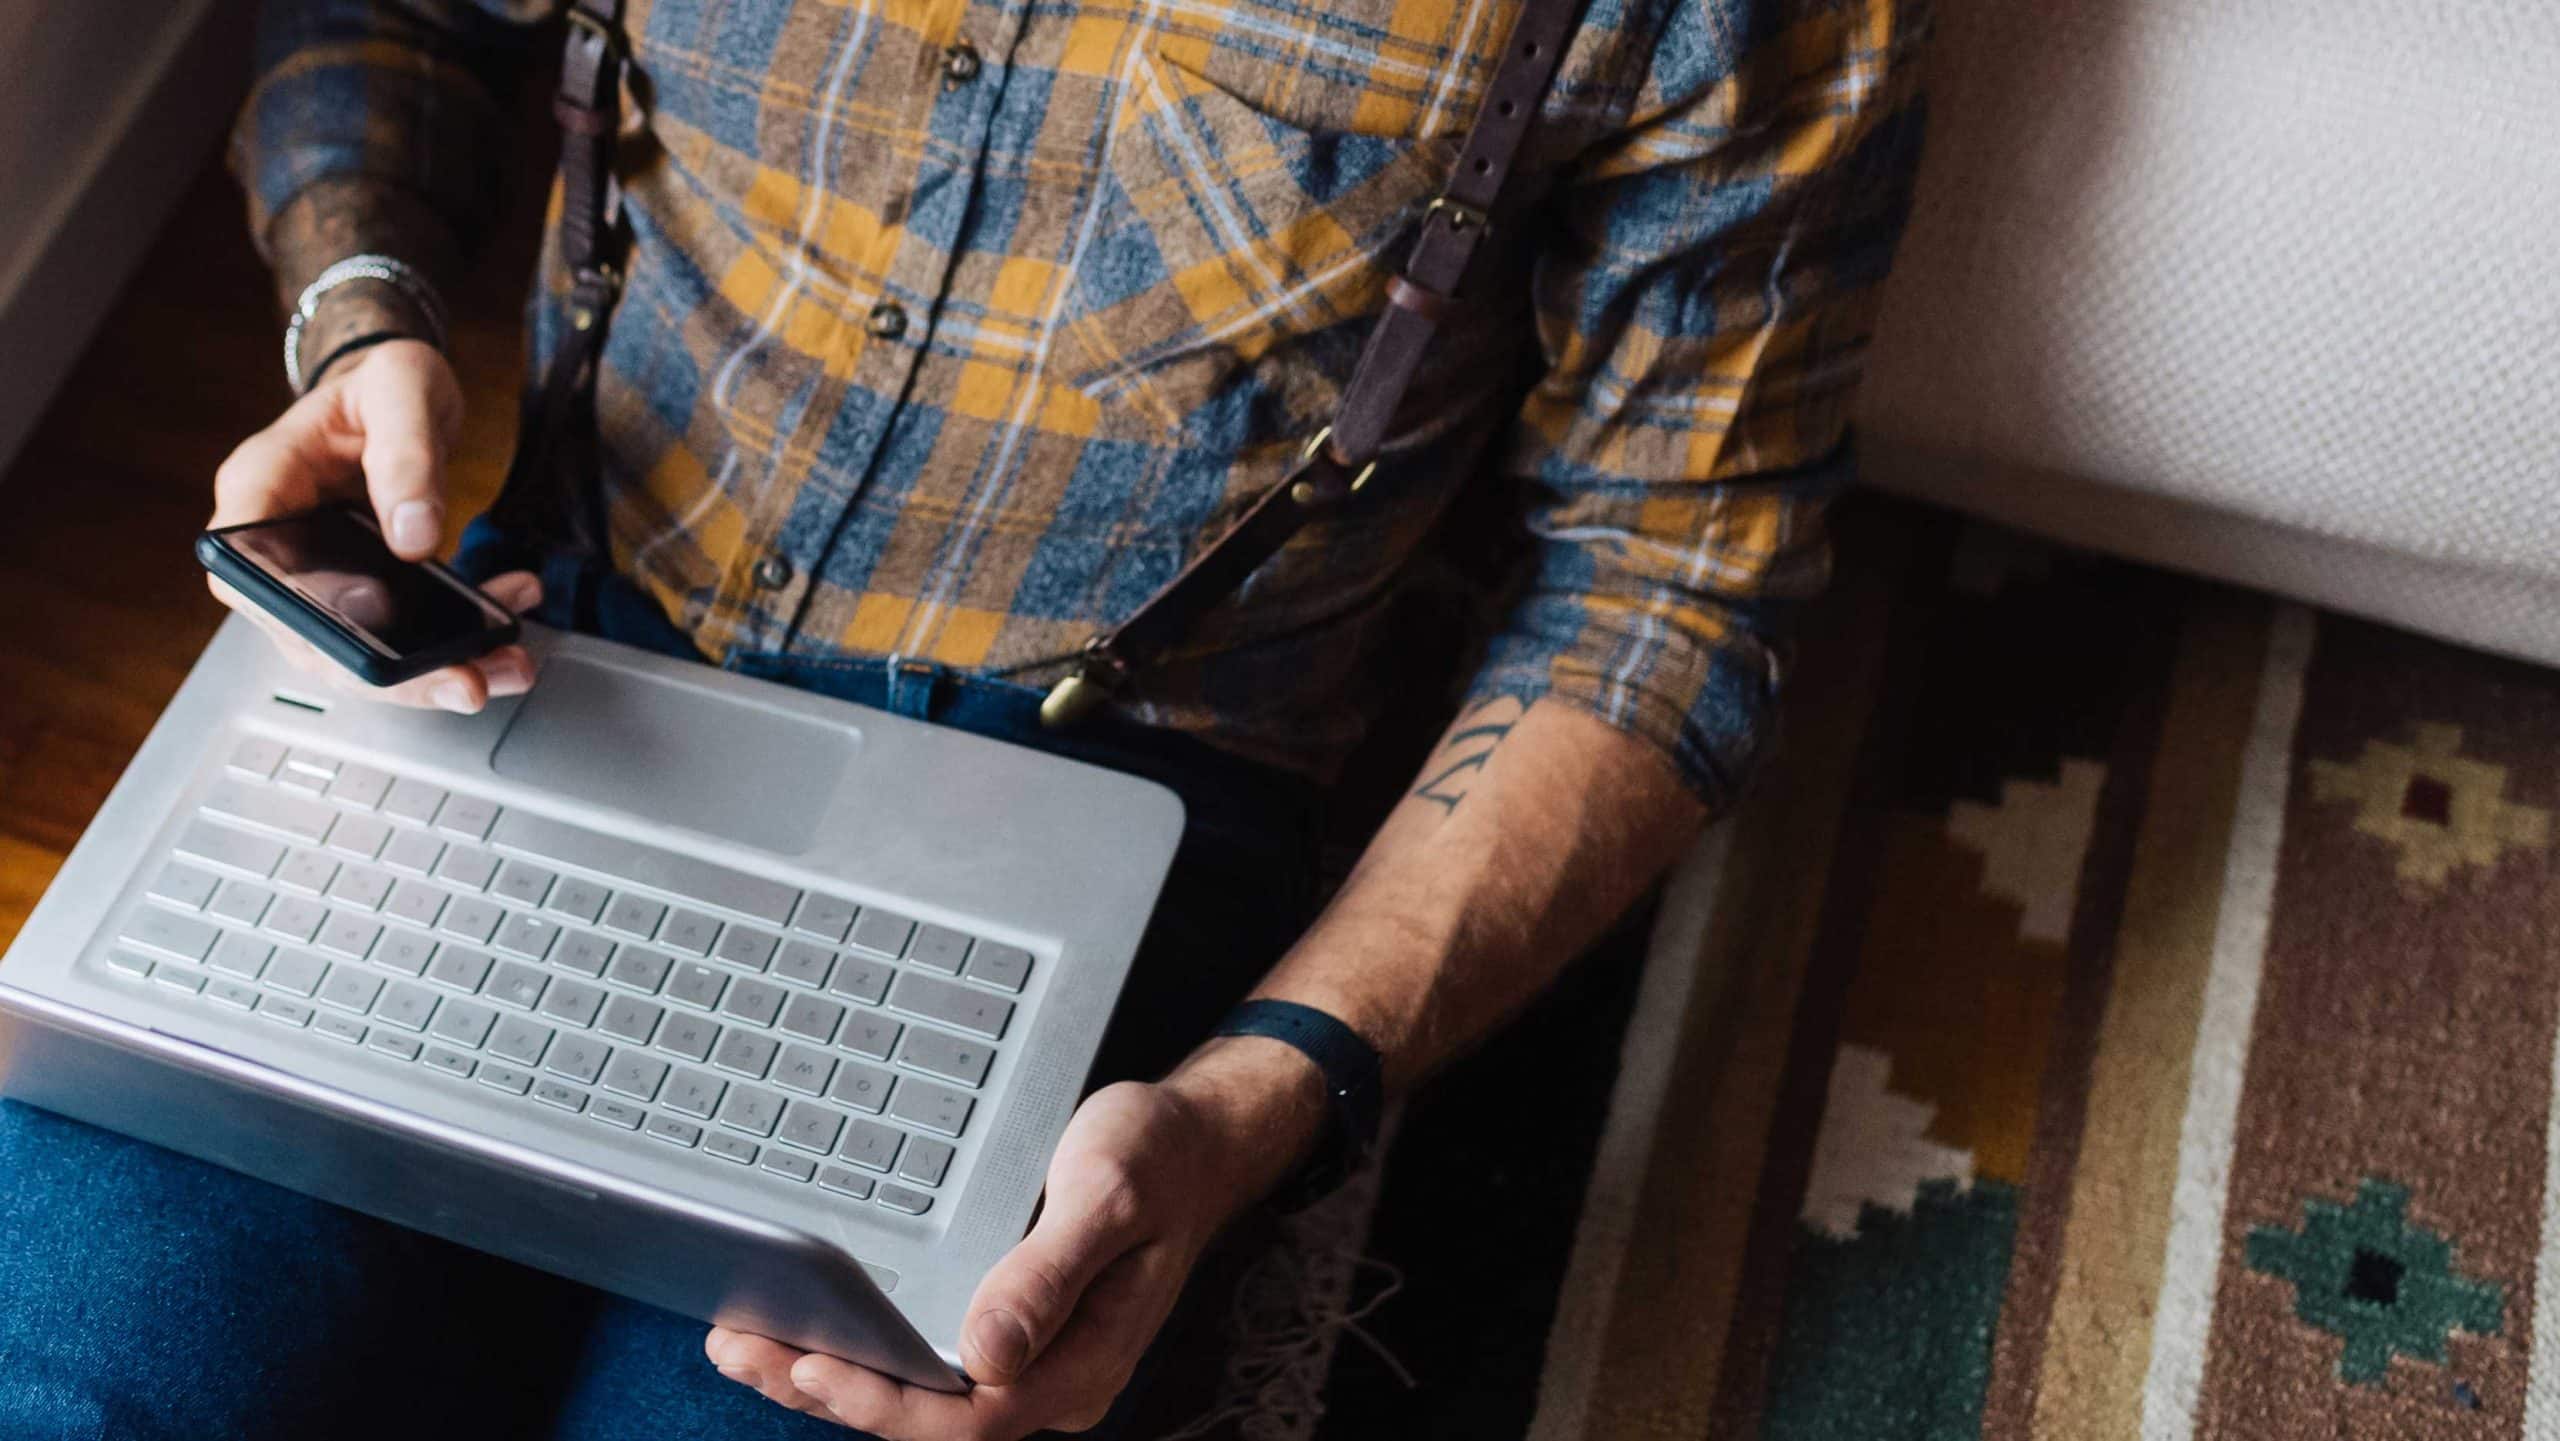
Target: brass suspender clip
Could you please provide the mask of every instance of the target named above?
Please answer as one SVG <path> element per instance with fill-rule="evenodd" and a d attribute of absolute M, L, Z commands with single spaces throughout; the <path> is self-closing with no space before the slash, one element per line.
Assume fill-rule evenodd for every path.
<path fill-rule="evenodd" d="M 1302 479 L 1292 482 L 1291 499 L 1302 507 L 1312 508 L 1327 499 L 1313 481 Z M 1297 465 L 1300 470 L 1314 461 L 1331 439 L 1333 427 L 1326 424 L 1303 446 Z M 1369 482 L 1377 470 L 1378 462 L 1373 459 L 1361 467 L 1349 485 L 1349 493 L 1357 493 Z"/>
<path fill-rule="evenodd" d="M 1101 708 L 1126 680 L 1128 671 L 1126 663 L 1109 649 L 1106 637 L 1099 635 L 1088 641 L 1073 670 L 1046 694 L 1038 713 L 1044 727 L 1054 730 L 1069 728 Z"/>
<path fill-rule="evenodd" d="M 589 31 L 611 52 L 618 56 L 622 53 L 621 39 L 615 29 L 577 4 L 573 3 L 566 7 L 565 18 L 572 27 Z"/>
<path fill-rule="evenodd" d="M 1445 215 L 1452 230 L 1462 231 L 1472 227 L 1489 233 L 1491 226 L 1488 214 L 1480 208 L 1455 200 L 1444 194 L 1432 200 L 1426 212 L 1426 223 L 1433 215 Z"/>

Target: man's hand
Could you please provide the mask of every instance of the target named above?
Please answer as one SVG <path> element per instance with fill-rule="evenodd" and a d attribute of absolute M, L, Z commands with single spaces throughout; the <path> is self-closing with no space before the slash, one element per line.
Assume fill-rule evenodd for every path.
<path fill-rule="evenodd" d="M 1301 1055 L 1274 1041 L 1246 1038 L 1211 1043 L 1160 1084 L 1114 1084 L 1084 1101 L 1049 1167 L 1043 1212 L 1028 1236 L 981 1282 L 963 1326 L 962 1360 L 977 1387 L 965 1396 L 925 1391 L 839 1359 L 802 1353 L 768 1339 L 720 1329 L 710 1332 L 705 1351 L 722 1372 L 785 1406 L 901 1441 L 1012 1441 L 1042 1429 L 1085 1430 L 1104 1417 L 1165 1320 L 1202 1251 L 1224 1225 L 1284 1175 L 1311 1144 L 1324 1115 L 1320 1076 Z"/>
<path fill-rule="evenodd" d="M 369 499 L 390 549 L 406 560 L 432 557 L 444 538 L 442 481 L 445 458 L 462 420 L 462 393 L 444 356 L 423 342 L 395 339 L 362 350 L 226 459 L 215 475 L 215 528 L 300 511 L 330 500 Z M 533 662 L 524 647 L 511 645 L 389 688 L 368 687 L 218 579 L 208 579 L 216 598 L 259 624 L 300 669 L 352 695 L 467 713 L 479 711 L 490 698 L 523 693 L 533 681 Z M 540 582 L 526 571 L 494 577 L 483 589 L 496 601 L 519 613 L 540 603 Z"/>

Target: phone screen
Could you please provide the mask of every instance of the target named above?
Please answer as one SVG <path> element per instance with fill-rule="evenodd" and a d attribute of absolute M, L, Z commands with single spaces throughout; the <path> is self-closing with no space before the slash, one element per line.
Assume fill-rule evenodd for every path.
<path fill-rule="evenodd" d="M 410 654 L 493 627 L 493 616 L 482 602 L 433 569 L 401 559 L 389 550 L 369 515 L 328 508 L 222 532 L 220 538 L 244 558 L 396 656 Z"/>

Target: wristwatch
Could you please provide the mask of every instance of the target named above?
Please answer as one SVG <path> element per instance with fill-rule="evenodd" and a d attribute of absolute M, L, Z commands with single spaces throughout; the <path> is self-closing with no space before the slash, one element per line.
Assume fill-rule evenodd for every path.
<path fill-rule="evenodd" d="M 1378 1051 L 1342 1021 L 1317 1008 L 1283 1000 L 1259 999 L 1240 1003 L 1217 1027 L 1214 1036 L 1260 1036 L 1287 1043 L 1308 1057 L 1320 1069 L 1328 1101 L 1329 1122 L 1311 1158 L 1271 1199 L 1282 1211 L 1298 1211 L 1331 1193 L 1365 1162 L 1376 1143 L 1382 1108 L 1382 1067 Z"/>

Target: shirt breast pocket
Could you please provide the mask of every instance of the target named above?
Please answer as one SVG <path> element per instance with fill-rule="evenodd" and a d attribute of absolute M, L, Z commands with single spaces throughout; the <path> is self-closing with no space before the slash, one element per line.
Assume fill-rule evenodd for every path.
<path fill-rule="evenodd" d="M 1105 415 L 1153 429 L 1190 427 L 1223 399 L 1254 400 L 1246 409 L 1267 419 L 1272 398 L 1293 425 L 1327 414 L 1411 236 L 1454 159 L 1460 137 L 1413 138 L 1304 128 L 1251 105 L 1208 77 L 1154 52 L 1139 54 L 1119 97 L 1102 170 L 1051 344 L 1058 377 L 1102 403 Z"/>

